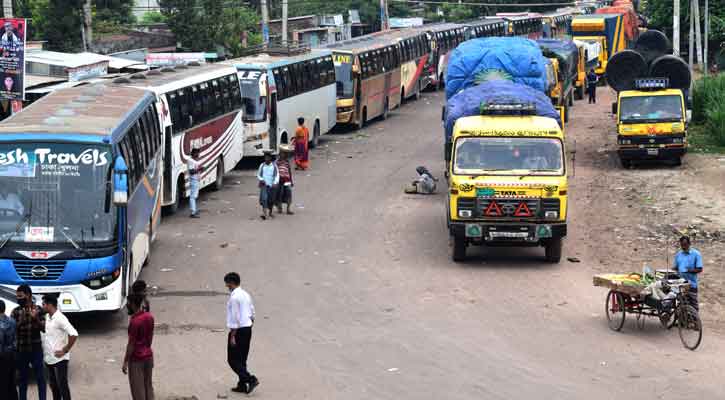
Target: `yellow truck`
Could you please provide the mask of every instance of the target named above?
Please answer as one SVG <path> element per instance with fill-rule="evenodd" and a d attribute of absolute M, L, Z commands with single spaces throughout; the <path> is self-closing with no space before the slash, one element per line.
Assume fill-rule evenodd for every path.
<path fill-rule="evenodd" d="M 555 119 L 536 115 L 535 106 L 526 104 L 482 104 L 481 115 L 459 118 L 454 125 L 449 168 L 449 190 L 447 206 L 449 231 L 452 238 L 452 259 L 457 262 L 465 259 L 468 246 L 544 246 L 546 260 L 555 263 L 560 261 L 562 253 L 562 242 L 567 233 L 567 192 L 568 188 L 564 137 L 563 132 Z"/>
<path fill-rule="evenodd" d="M 565 77 L 566 72 L 563 71 L 557 58 L 549 58 L 549 63 L 547 66 L 547 78 L 549 85 L 547 96 L 551 99 L 553 105 L 564 110 L 562 122 L 568 122 L 569 118 L 570 109 L 573 105 L 574 97 L 573 89 L 574 85 L 573 77 Z"/>
<path fill-rule="evenodd" d="M 635 90 L 625 90 L 618 93 L 617 102 L 612 104 L 612 113 L 616 116 L 617 126 L 617 149 L 623 167 L 630 167 L 633 162 L 640 160 L 670 160 L 679 166 L 687 148 L 687 133 L 688 115 L 686 98 L 682 90 L 669 88 L 668 80 L 664 78 L 650 78 L 635 80 Z"/>

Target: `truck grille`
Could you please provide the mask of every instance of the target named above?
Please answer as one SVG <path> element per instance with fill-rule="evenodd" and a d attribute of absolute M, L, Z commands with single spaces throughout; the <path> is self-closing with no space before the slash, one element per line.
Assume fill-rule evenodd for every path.
<path fill-rule="evenodd" d="M 66 265 L 66 261 L 28 260 L 13 260 L 14 267 L 18 276 L 24 280 L 33 281 L 54 281 L 59 279 L 63 273 Z"/>
<path fill-rule="evenodd" d="M 466 198 L 462 197 L 457 199 L 457 206 L 458 210 L 470 210 L 474 218 L 490 217 L 497 218 L 543 218 L 546 211 L 559 211 L 560 207 L 560 199 L 556 198 L 538 199 L 500 199 L 478 198 Z"/>

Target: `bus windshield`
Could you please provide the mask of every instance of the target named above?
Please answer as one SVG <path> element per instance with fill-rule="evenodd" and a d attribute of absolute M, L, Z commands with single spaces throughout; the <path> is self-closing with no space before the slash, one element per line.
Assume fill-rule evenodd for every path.
<path fill-rule="evenodd" d="M 354 93 L 353 87 L 352 66 L 352 56 L 348 54 L 334 54 L 333 57 L 335 70 L 337 90 L 337 98 L 352 98 Z"/>
<path fill-rule="evenodd" d="M 560 140 L 551 138 L 521 138 L 499 137 L 468 137 L 456 139 L 455 152 L 454 174 L 481 175 L 518 175 L 524 174 L 559 176 L 564 174 L 563 153 L 563 148 Z"/>
<path fill-rule="evenodd" d="M 681 97 L 674 95 L 667 95 L 663 96 L 647 96 L 625 97 L 621 98 L 621 113 L 620 117 L 622 123 L 639 123 L 662 122 L 676 122 L 682 120 L 682 108 Z"/>
<path fill-rule="evenodd" d="M 107 199 L 106 183 L 110 177 L 112 161 L 110 146 L 83 144 L 39 143 L 22 143 L 0 143 L 0 243 L 31 243 L 58 244 L 85 247 L 94 243 L 107 243 L 115 238 L 116 219 L 112 203 L 108 214 L 105 210 Z"/>
<path fill-rule="evenodd" d="M 258 70 L 245 70 L 238 73 L 241 91 L 243 107 L 243 120 L 246 122 L 263 122 L 266 118 L 266 98 L 261 87 L 265 84 L 263 72 Z"/>

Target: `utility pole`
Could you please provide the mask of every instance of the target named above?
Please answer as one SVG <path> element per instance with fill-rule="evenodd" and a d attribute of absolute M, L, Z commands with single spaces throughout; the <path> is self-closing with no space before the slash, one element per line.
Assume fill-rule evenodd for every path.
<path fill-rule="evenodd" d="M 3 14 L 4 18 L 13 18 L 13 1 L 11 0 L 3 0 Z"/>
<path fill-rule="evenodd" d="M 704 68 L 703 71 L 706 76 L 709 72 L 708 65 L 708 61 L 709 39 L 709 7 L 708 0 L 705 0 L 704 5 L 705 6 L 704 13 L 704 45 L 703 64 Z"/>
<path fill-rule="evenodd" d="M 694 2 L 693 11 L 694 9 L 695 32 L 697 62 L 701 67 L 703 63 L 702 50 L 702 46 L 701 25 L 699 5 L 699 0 L 690 0 Z"/>
<path fill-rule="evenodd" d="M 92 23 L 92 15 L 91 0 L 85 0 L 83 8 L 83 17 L 85 29 L 85 42 L 90 46 L 93 40 Z"/>
<path fill-rule="evenodd" d="M 265 48 L 269 43 L 269 17 L 267 5 L 267 0 L 260 0 L 260 6 L 262 14 L 262 25 L 263 41 Z"/>
<path fill-rule="evenodd" d="M 673 52 L 675 56 L 680 56 L 680 0 L 674 0 L 673 13 Z"/>
<path fill-rule="evenodd" d="M 388 9 L 387 0 L 380 0 L 380 8 L 381 26 L 381 30 L 384 31 L 390 29 L 389 20 Z"/>
<path fill-rule="evenodd" d="M 690 7 L 689 14 L 690 18 L 689 19 L 689 31 L 688 40 L 689 44 L 688 59 L 688 64 L 691 71 L 693 70 L 694 56 L 694 10 L 693 12 L 694 4 L 694 0 L 689 0 Z"/>
<path fill-rule="evenodd" d="M 282 42 L 283 46 L 287 46 L 288 32 L 288 0 L 282 0 Z"/>

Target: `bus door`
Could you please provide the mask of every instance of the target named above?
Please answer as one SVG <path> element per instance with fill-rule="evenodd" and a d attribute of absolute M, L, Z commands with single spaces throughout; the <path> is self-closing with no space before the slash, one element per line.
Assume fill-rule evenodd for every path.
<path fill-rule="evenodd" d="M 173 163 L 172 142 L 173 128 L 171 122 L 171 118 L 169 110 L 168 101 L 165 95 L 160 95 L 159 100 L 160 112 L 158 113 L 161 120 L 163 139 L 162 137 L 163 147 L 163 196 L 162 201 L 166 203 L 170 202 L 173 198 L 172 186 L 173 182 Z"/>
<path fill-rule="evenodd" d="M 278 118 L 277 105 L 277 93 L 275 92 L 269 95 L 270 101 L 269 127 L 268 135 L 269 135 L 270 150 L 276 151 L 277 147 Z"/>

